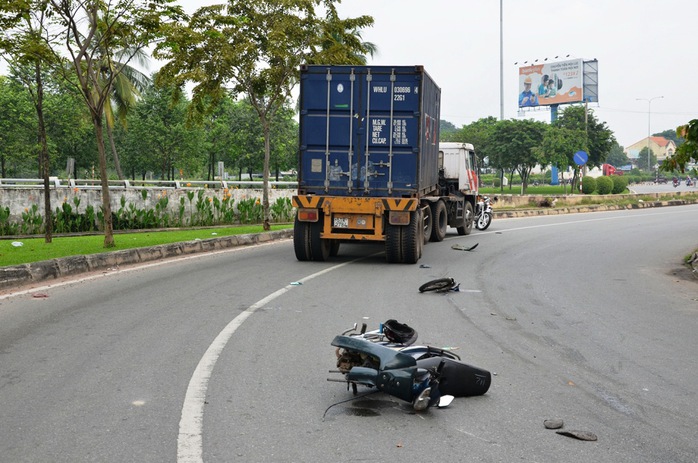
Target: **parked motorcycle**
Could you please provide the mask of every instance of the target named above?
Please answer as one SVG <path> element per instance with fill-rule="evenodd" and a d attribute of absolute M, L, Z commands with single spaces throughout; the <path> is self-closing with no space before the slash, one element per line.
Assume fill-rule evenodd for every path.
<path fill-rule="evenodd" d="M 475 225 L 477 229 L 482 230 L 486 230 L 491 223 L 493 216 L 493 210 L 491 205 L 492 201 L 491 201 L 489 196 L 479 196 L 478 201 L 476 205 L 475 218 Z M 494 201 L 496 202 L 497 198 L 495 196 Z"/>
<path fill-rule="evenodd" d="M 379 329 L 367 332 L 365 323 L 358 332 L 357 325 L 334 338 L 331 344 L 336 347 L 337 369 L 329 372 L 342 374 L 344 379 L 328 378 L 328 381 L 344 382 L 351 387 L 355 396 L 358 392 L 358 385 L 373 388 L 410 403 L 416 411 L 421 411 L 433 406 L 444 407 L 451 403 L 454 397 L 463 397 L 481 395 L 486 393 L 491 383 L 491 375 L 489 371 L 463 363 L 458 355 L 450 350 L 424 345 L 413 345 L 417 338 L 417 332 L 407 325 L 391 319 L 380 325 Z"/>

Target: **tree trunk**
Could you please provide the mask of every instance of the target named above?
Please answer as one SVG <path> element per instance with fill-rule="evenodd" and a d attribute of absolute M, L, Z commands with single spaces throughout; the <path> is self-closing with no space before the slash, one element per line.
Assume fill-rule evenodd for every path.
<path fill-rule="evenodd" d="M 101 181 L 102 206 L 104 217 L 104 248 L 111 248 L 115 246 L 113 231 L 113 223 L 111 210 L 106 157 L 106 151 L 105 147 L 101 112 L 93 113 L 93 123 L 95 128 L 99 159 L 99 166 Z"/>
<path fill-rule="evenodd" d="M 264 158 L 263 181 L 263 215 L 264 219 L 263 224 L 263 230 L 268 231 L 270 230 L 270 218 L 269 195 L 268 189 L 269 185 L 270 150 L 270 129 L 268 121 L 264 118 L 260 118 L 262 123 L 264 136 L 264 145 L 265 149 Z"/>
<path fill-rule="evenodd" d="M 49 178 L 50 172 L 50 166 L 45 123 L 43 112 L 43 83 L 41 75 L 41 65 L 37 62 L 35 66 L 35 77 L 37 88 L 36 103 L 35 101 L 38 121 L 38 141 L 40 152 L 40 163 L 44 186 L 44 203 L 45 243 L 52 243 L 52 238 L 53 224 L 52 219 Z"/>
<path fill-rule="evenodd" d="M 107 136 L 109 140 L 113 159 L 116 172 L 119 180 L 123 180 L 124 178 L 121 168 L 118 154 L 116 149 L 114 140 L 113 133 L 111 126 L 107 122 Z"/>

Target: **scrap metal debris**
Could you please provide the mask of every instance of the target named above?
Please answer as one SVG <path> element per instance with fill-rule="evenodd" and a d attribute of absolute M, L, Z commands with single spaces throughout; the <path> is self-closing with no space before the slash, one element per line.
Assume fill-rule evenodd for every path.
<path fill-rule="evenodd" d="M 578 440 L 591 441 L 597 441 L 597 437 L 594 433 L 587 431 L 571 430 L 569 431 L 556 431 L 556 433 L 565 436 L 578 439 Z"/>
<path fill-rule="evenodd" d="M 457 244 L 452 245 L 451 248 L 455 250 L 466 251 L 471 251 L 475 249 L 479 244 L 480 243 L 476 243 L 476 244 L 470 247 L 465 247 L 461 245 Z"/>

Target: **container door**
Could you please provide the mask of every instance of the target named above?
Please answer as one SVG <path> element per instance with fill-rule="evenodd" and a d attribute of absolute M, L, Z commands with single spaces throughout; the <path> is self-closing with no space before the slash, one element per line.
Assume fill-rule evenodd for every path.
<path fill-rule="evenodd" d="M 418 186 L 417 172 L 420 128 L 420 90 L 421 76 L 411 68 L 401 73 L 392 69 L 378 68 L 378 73 L 367 67 L 318 67 L 301 76 L 301 172 L 300 187 L 309 193 L 337 195 L 368 196 L 399 196 L 412 193 Z"/>

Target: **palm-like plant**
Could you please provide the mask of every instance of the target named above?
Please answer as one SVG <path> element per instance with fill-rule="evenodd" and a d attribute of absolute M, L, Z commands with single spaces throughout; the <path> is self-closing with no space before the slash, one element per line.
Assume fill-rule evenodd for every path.
<path fill-rule="evenodd" d="M 363 41 L 361 30 L 355 26 L 357 19 L 339 19 L 334 9 L 328 12 L 320 34 L 319 48 L 308 64 L 324 64 L 331 63 L 335 64 L 362 65 L 367 64 L 367 56 L 373 57 L 379 52 L 376 43 Z"/>
<path fill-rule="evenodd" d="M 123 57 L 129 62 L 133 61 L 145 69 L 149 66 L 149 57 L 141 48 L 131 49 L 127 47 L 113 52 L 103 46 L 104 42 L 98 35 L 92 43 L 95 44 L 95 54 L 98 58 L 100 77 L 105 84 L 111 81 L 111 87 L 109 93 L 110 97 L 104 106 L 104 110 L 107 132 L 116 172 L 119 179 L 124 178 L 121 168 L 113 134 L 113 130 L 116 120 L 125 128 L 127 114 L 135 104 L 142 93 L 152 82 L 150 78 L 133 66 L 121 62 Z"/>

